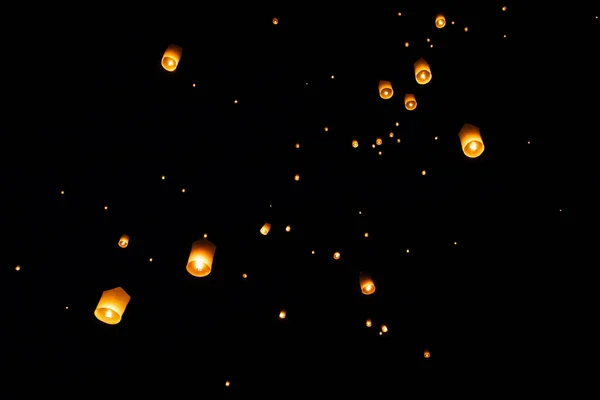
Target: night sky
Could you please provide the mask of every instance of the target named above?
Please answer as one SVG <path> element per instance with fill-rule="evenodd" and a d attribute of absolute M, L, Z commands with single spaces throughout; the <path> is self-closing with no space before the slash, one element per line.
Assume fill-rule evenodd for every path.
<path fill-rule="evenodd" d="M 1 333 L 2 399 L 32 398 L 33 393 L 79 398 L 94 394 L 122 398 L 157 395 L 166 398 L 295 398 L 299 396 L 421 398 L 438 393 L 478 392 L 467 377 L 498 377 L 497 371 L 520 370 L 519 351 L 538 353 L 563 315 L 565 301 L 587 296 L 572 276 L 583 275 L 580 234 L 588 217 L 583 207 L 599 180 L 591 178 L 582 185 L 593 158 L 578 157 L 578 140 L 595 131 L 599 61 L 595 55 L 600 10 L 536 10 L 519 2 L 433 2 L 359 6 L 284 5 L 165 6 L 130 18 L 111 11 L 75 10 L 76 18 L 55 9 L 15 15 L 17 29 L 7 31 L 3 80 L 1 227 L 4 231 L 0 261 L 3 310 Z M 119 324 L 104 324 L 93 314 L 104 291 L 120 287 L 131 297 Z M 186 271 L 192 243 L 204 237 L 217 246 L 210 275 L 198 278 Z M 466 123 L 478 127 L 485 150 L 478 158 L 466 157 L 458 135 Z M 176 71 L 165 71 L 160 62 L 169 45 L 182 47 Z M 413 64 L 422 57 L 430 66 L 431 82 L 418 84 Z M 369 273 L 377 289 L 371 296 L 361 293 L 359 273 Z M 380 80 L 392 82 L 393 97 L 383 100 L 377 88 Z M 461 391 L 445 390 L 448 377 L 458 373 L 466 380 L 452 383 Z M 404 105 L 404 94 L 414 94 L 418 107 L 409 112 Z M 442 12 L 447 25 L 437 29 L 435 18 Z M 130 237 L 127 248 L 117 246 L 123 233 Z M 272 225 L 267 236 L 259 233 L 265 222 Z M 589 70 L 587 81 L 575 77 Z"/>

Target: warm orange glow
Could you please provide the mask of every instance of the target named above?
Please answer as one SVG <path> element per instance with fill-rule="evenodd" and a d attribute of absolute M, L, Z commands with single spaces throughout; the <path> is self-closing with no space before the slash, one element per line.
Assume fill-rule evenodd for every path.
<path fill-rule="evenodd" d="M 429 64 L 422 58 L 421 58 L 415 62 L 414 65 L 415 78 L 417 82 L 422 85 L 429 83 L 432 77 L 431 70 Z"/>
<path fill-rule="evenodd" d="M 436 27 L 440 29 L 446 26 L 446 20 L 443 14 L 441 13 L 440 13 L 436 15 L 435 22 Z"/>
<path fill-rule="evenodd" d="M 279 21 L 278 22 L 278 17 L 277 19 L 276 17 L 272 19 L 272 23 L 275 25 L 277 25 Z"/>
<path fill-rule="evenodd" d="M 483 153 L 484 149 L 484 145 L 481 137 L 479 128 L 473 125 L 469 124 L 464 124 L 462 128 L 459 133 L 459 137 L 463 151 L 466 156 L 470 158 L 474 158 L 479 157 Z"/>
<path fill-rule="evenodd" d="M 168 46 L 168 47 L 164 53 L 162 59 L 161 64 L 165 70 L 171 72 L 175 71 L 179 64 L 182 53 L 182 47 L 172 44 Z"/>
<path fill-rule="evenodd" d="M 382 324 L 381 327 L 381 332 L 386 333 L 388 332 L 388 327 L 384 324 Z"/>
<path fill-rule="evenodd" d="M 300 144 L 298 143 L 297 142 L 295 146 L 297 150 L 298 149 L 300 148 Z"/>
<path fill-rule="evenodd" d="M 334 260 L 339 260 L 341 256 L 340 252 L 335 252 L 333 256 Z"/>
<path fill-rule="evenodd" d="M 361 272 L 359 276 L 359 282 L 362 293 L 366 295 L 370 295 L 374 293 L 376 289 L 375 285 L 372 279 L 369 274 L 365 272 Z"/>
<path fill-rule="evenodd" d="M 353 140 L 352 142 L 352 146 L 353 148 L 357 148 L 359 145 L 358 141 L 357 140 Z"/>
<path fill-rule="evenodd" d="M 110 325 L 118 324 L 121 320 L 125 310 L 131 298 L 121 287 L 118 287 L 113 289 L 104 291 L 94 313 L 99 320 Z"/>
<path fill-rule="evenodd" d="M 285 319 L 287 315 L 286 310 L 281 310 L 279 314 L 279 318 L 281 319 Z"/>
<path fill-rule="evenodd" d="M 376 145 L 382 145 L 383 142 L 381 138 L 376 138 Z"/>
<path fill-rule="evenodd" d="M 16 271 L 20 271 L 21 267 L 20 265 L 17 265 L 15 268 Z"/>
<path fill-rule="evenodd" d="M 291 226 L 289 225 L 287 226 L 286 226 L 285 230 L 286 232 L 290 232 L 291 230 Z"/>
<path fill-rule="evenodd" d="M 294 181 L 299 181 L 300 179 L 300 175 L 298 174 L 296 174 L 294 178 L 296 180 Z"/>
<path fill-rule="evenodd" d="M 424 351 L 424 358 L 430 358 L 430 356 L 431 356 L 429 351 L 426 348 Z"/>
<path fill-rule="evenodd" d="M 271 228 L 271 224 L 270 223 L 266 223 L 261 227 L 260 232 L 263 235 L 267 235 L 269 232 Z"/>
<path fill-rule="evenodd" d="M 390 81 L 388 81 L 380 80 L 379 83 L 378 88 L 380 96 L 383 99 L 390 99 L 393 95 L 393 91 L 392 86 Z"/>
<path fill-rule="evenodd" d="M 366 321 L 366 327 L 372 327 L 372 322 L 370 318 L 367 318 Z"/>
<path fill-rule="evenodd" d="M 216 249 L 216 246 L 206 238 L 201 238 L 193 243 L 186 269 L 192 275 L 196 277 L 204 277 L 210 274 Z"/>
<path fill-rule="evenodd" d="M 410 111 L 414 110 L 417 106 L 417 103 L 414 94 L 406 94 L 404 98 L 404 101 L 406 109 Z"/>
<path fill-rule="evenodd" d="M 125 234 L 123 234 L 120 239 L 118 243 L 119 247 L 124 248 L 125 248 L 128 246 L 129 242 L 129 236 Z"/>

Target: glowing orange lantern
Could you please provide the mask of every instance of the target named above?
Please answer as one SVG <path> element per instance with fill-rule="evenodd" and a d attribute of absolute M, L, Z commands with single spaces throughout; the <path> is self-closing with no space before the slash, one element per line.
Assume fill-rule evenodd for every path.
<path fill-rule="evenodd" d="M 446 26 L 446 20 L 443 14 L 442 13 L 438 13 L 435 18 L 435 23 L 436 27 L 440 29 Z"/>
<path fill-rule="evenodd" d="M 430 356 L 431 356 L 429 351 L 426 348 L 424 351 L 424 358 L 430 358 Z"/>
<path fill-rule="evenodd" d="M 272 23 L 275 25 L 277 25 L 279 21 L 278 22 L 278 18 L 274 17 L 272 20 Z"/>
<path fill-rule="evenodd" d="M 411 111 L 415 109 L 417 105 L 417 103 L 414 94 L 406 94 L 404 100 L 405 106 L 407 110 Z"/>
<path fill-rule="evenodd" d="M 375 285 L 370 275 L 365 272 L 361 272 L 359 278 L 359 282 L 362 293 L 366 295 L 370 295 L 374 293 L 376 289 Z"/>
<path fill-rule="evenodd" d="M 430 67 L 428 63 L 422 58 L 421 58 L 415 62 L 414 66 L 415 78 L 417 82 L 422 85 L 426 84 L 431 81 L 432 76 Z"/>
<path fill-rule="evenodd" d="M 125 248 L 128 246 L 129 242 L 129 236 L 125 234 L 123 234 L 120 239 L 118 243 L 119 247 L 124 248 Z"/>
<path fill-rule="evenodd" d="M 366 327 L 372 327 L 372 320 L 369 318 L 367 318 L 366 321 Z"/>
<path fill-rule="evenodd" d="M 182 47 L 172 44 L 171 43 L 166 50 L 163 55 L 161 63 L 164 69 L 170 72 L 175 71 L 180 61 L 182 53 Z"/>
<path fill-rule="evenodd" d="M 99 320 L 105 323 L 112 325 L 118 324 L 121 320 L 125 310 L 131 298 L 121 287 L 118 287 L 113 289 L 104 291 L 94 313 Z"/>
<path fill-rule="evenodd" d="M 380 96 L 383 99 L 390 99 L 393 95 L 393 91 L 392 86 L 390 81 L 388 81 L 380 80 L 378 87 Z"/>
<path fill-rule="evenodd" d="M 279 314 L 279 318 L 281 319 L 285 319 L 287 315 L 286 310 L 281 310 Z"/>
<path fill-rule="evenodd" d="M 267 235 L 269 232 L 271 228 L 271 224 L 270 223 L 266 223 L 261 227 L 260 232 L 263 235 Z"/>
<path fill-rule="evenodd" d="M 484 149 L 484 145 L 481 137 L 479 128 L 473 125 L 469 124 L 464 124 L 462 128 L 459 133 L 459 137 L 463 151 L 466 156 L 471 158 L 475 158 L 479 156 L 483 153 Z"/>
<path fill-rule="evenodd" d="M 186 268 L 190 274 L 196 277 L 204 277 L 210 274 L 216 249 L 216 246 L 206 238 L 202 238 L 192 243 L 192 247 Z"/>

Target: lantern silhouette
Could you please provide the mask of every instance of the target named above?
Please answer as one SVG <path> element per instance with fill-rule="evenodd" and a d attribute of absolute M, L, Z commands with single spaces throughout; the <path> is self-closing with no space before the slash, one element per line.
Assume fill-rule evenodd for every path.
<path fill-rule="evenodd" d="M 94 313 L 97 319 L 107 324 L 113 325 L 118 324 L 121 320 L 125 310 L 131 298 L 121 287 L 118 287 L 113 289 L 104 291 Z"/>
<path fill-rule="evenodd" d="M 446 24 L 446 20 L 443 14 L 442 13 L 438 13 L 435 18 L 435 24 L 438 29 L 444 28 Z"/>
<path fill-rule="evenodd" d="M 269 232 L 271 228 L 271 224 L 270 223 L 266 223 L 261 227 L 260 232 L 263 235 L 267 235 Z"/>
<path fill-rule="evenodd" d="M 479 157 L 483 153 L 484 149 L 484 145 L 481 137 L 479 128 L 473 125 L 469 124 L 464 124 L 462 128 L 459 133 L 459 137 L 463 151 L 466 156 L 470 158 L 474 158 Z"/>
<path fill-rule="evenodd" d="M 378 87 L 380 96 L 383 99 L 390 99 L 393 95 L 393 91 L 392 86 L 390 81 L 388 81 L 380 80 Z"/>
<path fill-rule="evenodd" d="M 359 278 L 359 282 L 361 290 L 362 293 L 366 295 L 370 295 L 374 293 L 376 289 L 375 285 L 372 279 L 369 274 L 365 272 L 361 272 Z"/>
<path fill-rule="evenodd" d="M 186 270 L 192 275 L 196 277 L 204 277 L 211 273 L 216 246 L 206 238 L 202 238 L 192 243 L 192 248 L 188 260 Z"/>
<path fill-rule="evenodd" d="M 406 109 L 410 111 L 414 110 L 417 106 L 417 103 L 414 94 L 406 94 L 404 98 L 404 102 Z"/>
<path fill-rule="evenodd" d="M 430 354 L 429 350 L 425 349 L 423 354 L 424 358 L 430 358 L 431 355 Z"/>
<path fill-rule="evenodd" d="M 179 63 L 182 53 L 182 47 L 172 44 L 168 46 L 168 47 L 164 53 L 162 59 L 161 64 L 165 70 L 171 72 L 175 71 Z"/>
<path fill-rule="evenodd" d="M 415 62 L 414 66 L 415 78 L 417 82 L 422 85 L 426 84 L 431 81 L 432 76 L 430 67 L 428 63 L 422 58 L 421 58 Z"/>
<path fill-rule="evenodd" d="M 124 248 L 125 248 L 128 246 L 129 242 L 129 236 L 125 234 L 123 234 L 120 239 L 118 243 L 119 247 Z"/>

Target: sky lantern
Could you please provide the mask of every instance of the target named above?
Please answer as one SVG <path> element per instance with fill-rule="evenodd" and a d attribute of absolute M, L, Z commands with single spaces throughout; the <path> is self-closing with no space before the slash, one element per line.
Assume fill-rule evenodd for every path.
<path fill-rule="evenodd" d="M 192 247 L 186 269 L 192 275 L 196 277 L 204 277 L 211 273 L 216 246 L 206 238 L 202 238 L 192 243 Z"/>
<path fill-rule="evenodd" d="M 392 86 L 390 81 L 380 80 L 379 83 L 378 88 L 380 96 L 383 99 L 390 99 L 393 95 L 393 91 Z"/>
<path fill-rule="evenodd" d="M 423 58 L 419 58 L 414 64 L 415 79 L 419 84 L 423 85 L 429 83 L 432 77 L 431 70 L 429 65 Z"/>
<path fill-rule="evenodd" d="M 116 288 L 104 291 L 94 313 L 99 320 L 107 324 L 113 325 L 118 324 L 121 320 L 125 310 L 131 298 L 120 286 Z"/>
<path fill-rule="evenodd" d="M 473 125 L 469 124 L 464 124 L 462 128 L 459 133 L 459 137 L 463 151 L 466 156 L 470 158 L 474 158 L 479 157 L 483 153 L 484 149 L 484 145 L 481 137 L 479 128 Z"/>
<path fill-rule="evenodd" d="M 444 13 L 438 13 L 435 18 L 435 24 L 438 29 L 444 28 L 446 24 L 446 20 L 443 14 Z"/>
<path fill-rule="evenodd" d="M 359 285 L 360 283 L 361 292 L 366 295 L 370 295 L 374 293 L 376 289 L 374 282 L 368 273 L 364 272 L 361 272 L 359 276 Z"/>
<path fill-rule="evenodd" d="M 125 248 L 128 246 L 129 242 L 129 236 L 125 234 L 123 234 L 119 240 L 118 243 L 119 247 L 124 248 Z"/>
<path fill-rule="evenodd" d="M 417 104 L 414 94 L 406 94 L 404 98 L 404 100 L 405 108 L 410 111 L 414 110 L 416 108 Z"/>
<path fill-rule="evenodd" d="M 175 71 L 179 64 L 182 53 L 182 47 L 172 44 L 168 46 L 168 47 L 164 53 L 162 59 L 161 64 L 165 70 L 171 72 Z"/>

